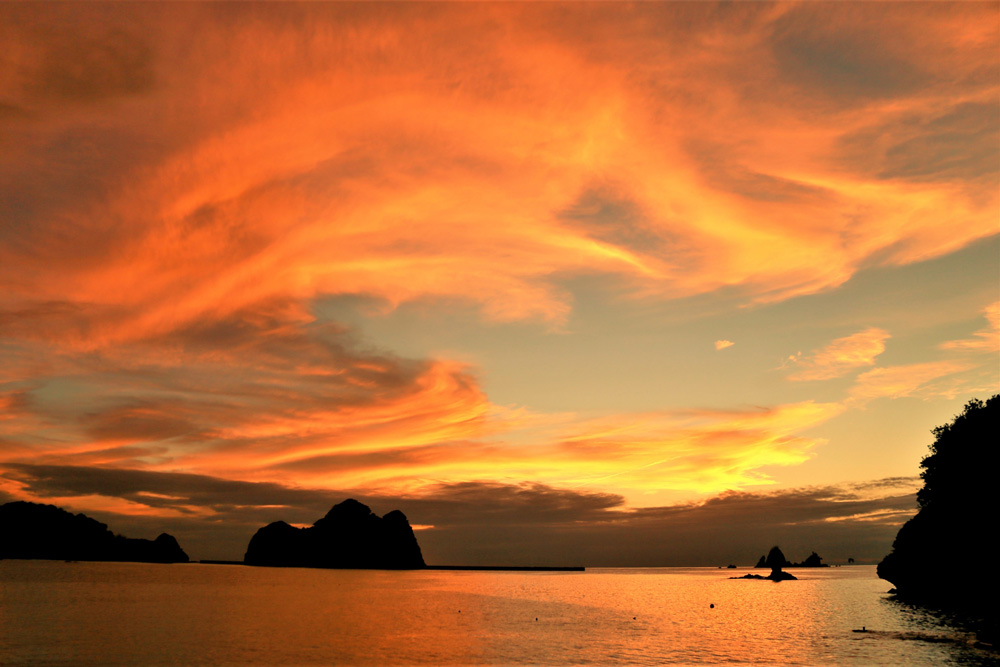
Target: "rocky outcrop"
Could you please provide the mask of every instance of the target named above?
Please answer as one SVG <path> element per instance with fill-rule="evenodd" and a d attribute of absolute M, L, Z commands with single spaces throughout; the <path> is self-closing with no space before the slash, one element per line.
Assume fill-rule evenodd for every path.
<path fill-rule="evenodd" d="M 971 400 L 951 423 L 934 429 L 935 441 L 931 446 L 931 452 L 921 463 L 924 485 L 917 495 L 919 512 L 900 528 L 891 551 L 877 566 L 878 576 L 891 582 L 899 596 L 916 601 L 927 601 L 943 607 L 986 609 L 996 619 L 995 605 L 1000 589 L 996 577 L 988 574 L 976 575 L 974 568 L 958 571 L 958 564 L 990 562 L 989 554 L 995 550 L 995 518 L 1000 510 L 996 488 L 996 476 L 1000 461 L 1000 448 L 995 443 L 1000 428 L 1000 394 L 985 401 Z"/>
<path fill-rule="evenodd" d="M 188 557 L 173 537 L 165 533 L 153 540 L 128 538 L 112 533 L 106 525 L 82 514 L 73 514 L 55 506 L 19 501 L 0 505 L 0 558 L 69 560 L 88 561 L 123 561 L 167 563 L 188 562 Z"/>
<path fill-rule="evenodd" d="M 822 559 L 816 552 L 812 552 L 810 556 L 800 563 L 791 565 L 790 567 L 828 567 L 828 565 L 822 563 Z"/>
<path fill-rule="evenodd" d="M 416 569 L 425 567 L 420 548 L 405 515 L 397 509 L 380 518 L 365 505 L 353 499 L 348 499 L 332 508 L 326 515 L 307 528 L 296 528 L 282 521 L 272 523 L 258 530 L 250 541 L 244 559 L 245 564 L 273 566 L 365 569 Z"/>
<path fill-rule="evenodd" d="M 822 558 L 816 552 L 812 552 L 804 561 L 796 563 L 785 561 L 781 567 L 786 568 L 826 567 L 830 566 L 822 563 Z M 757 568 L 768 568 L 773 566 L 768 565 L 768 557 L 762 555 L 754 567 Z"/>
<path fill-rule="evenodd" d="M 769 551 L 765 564 L 766 567 L 771 569 L 770 575 L 766 578 L 773 581 L 788 580 L 795 580 L 796 578 L 792 575 L 783 571 L 782 568 L 788 565 L 788 561 L 779 547 L 775 546 Z"/>
<path fill-rule="evenodd" d="M 755 567 L 771 568 L 771 573 L 766 576 L 755 574 L 748 574 L 741 577 L 734 577 L 731 579 L 751 579 L 777 581 L 792 580 L 798 579 L 789 573 L 783 571 L 782 568 L 788 566 L 788 562 L 779 547 L 775 546 L 769 552 L 766 557 L 762 556 L 761 559 Z"/>
<path fill-rule="evenodd" d="M 747 574 L 741 577 L 730 577 L 730 579 L 742 579 L 765 580 L 774 581 L 793 580 L 797 580 L 797 578 L 787 572 L 779 571 L 777 574 L 773 573 L 770 575 L 765 576 L 756 574 Z"/>

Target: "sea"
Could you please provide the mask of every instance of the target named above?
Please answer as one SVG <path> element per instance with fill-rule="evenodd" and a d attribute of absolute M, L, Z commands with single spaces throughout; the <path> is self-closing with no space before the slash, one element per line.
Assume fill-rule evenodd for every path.
<path fill-rule="evenodd" d="M 729 579 L 753 570 L 703 568 L 589 569 L 583 572 L 446 571 L 377 571 L 247 567 L 234 565 L 109 563 L 0 560 L 0 664 L 7 666 L 182 666 L 445 665 L 998 665 L 998 654 L 977 644 L 974 634 L 953 618 L 894 600 L 871 565 L 792 570 L 799 580 L 779 582 Z"/>

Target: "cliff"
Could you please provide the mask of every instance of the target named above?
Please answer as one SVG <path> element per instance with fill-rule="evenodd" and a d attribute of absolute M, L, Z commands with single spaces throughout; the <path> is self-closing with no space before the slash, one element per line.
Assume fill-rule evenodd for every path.
<path fill-rule="evenodd" d="M 405 515 L 397 509 L 380 518 L 365 505 L 353 499 L 348 499 L 332 508 L 326 515 L 307 528 L 296 528 L 282 521 L 272 523 L 258 530 L 250 541 L 244 559 L 244 563 L 252 565 L 364 569 L 416 569 L 425 567 L 420 548 Z"/>
<path fill-rule="evenodd" d="M 106 525 L 82 514 L 73 514 L 55 506 L 18 501 L 0 505 L 0 558 L 96 561 L 123 561 L 168 563 L 189 561 L 188 557 L 173 537 L 165 533 L 153 540 L 128 538 L 113 534 Z"/>
<path fill-rule="evenodd" d="M 995 441 L 1000 428 L 1000 395 L 995 395 L 987 401 L 971 400 L 952 423 L 932 429 L 936 440 L 931 446 L 931 452 L 921 463 L 924 485 L 917 495 L 918 513 L 900 528 L 891 551 L 877 567 L 878 576 L 891 582 L 900 596 L 912 600 L 926 601 L 949 607 L 993 609 L 1000 588 L 994 575 L 958 568 L 966 563 L 977 565 L 990 562 L 989 554 L 994 550 L 995 521 L 1000 505 L 995 489 L 997 471 L 1000 466 L 1000 450 Z"/>

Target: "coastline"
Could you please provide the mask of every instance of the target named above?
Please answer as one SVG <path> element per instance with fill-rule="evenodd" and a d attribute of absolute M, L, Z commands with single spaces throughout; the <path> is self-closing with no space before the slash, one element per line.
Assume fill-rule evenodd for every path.
<path fill-rule="evenodd" d="M 502 566 L 498 565 L 492 566 L 442 565 L 430 565 L 422 568 L 412 568 L 416 570 L 472 571 L 528 571 L 532 572 L 557 571 L 572 571 L 581 572 L 586 570 L 585 566 Z M 250 565 L 242 561 L 216 560 L 200 560 L 195 562 L 202 564 L 225 565 Z M 360 569 L 358 568 L 313 568 L 317 569 Z"/>

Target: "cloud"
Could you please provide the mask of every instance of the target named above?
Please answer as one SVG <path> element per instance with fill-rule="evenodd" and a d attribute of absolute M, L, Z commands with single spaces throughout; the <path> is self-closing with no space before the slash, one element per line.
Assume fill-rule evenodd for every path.
<path fill-rule="evenodd" d="M 946 156 L 912 179 L 898 167 L 900 147 L 946 142 L 962 126 L 963 148 L 994 136 L 971 109 L 991 106 L 996 58 L 981 7 L 941 10 L 900 6 L 887 16 L 872 9 L 831 10 L 818 22 L 812 7 L 698 9 L 511 6 L 498 11 L 473 5 L 383 12 L 325 6 L 244 8 L 225 16 L 210 6 L 135 6 L 119 14 L 82 4 L 38 11 L 6 6 L 4 41 L 16 56 L 4 73 L 12 104 L 35 115 L 8 139 L 0 171 L 11 183 L 0 274 L 6 295 L 0 305 L 16 336 L 53 338 L 87 350 L 158 335 L 275 299 L 307 300 L 329 294 L 371 294 L 394 304 L 441 296 L 472 301 L 491 320 L 539 319 L 558 327 L 572 307 L 564 277 L 602 273 L 637 295 L 668 299 L 736 286 L 747 301 L 772 302 L 844 284 L 861 266 L 905 264 L 950 252 L 995 232 L 996 179 L 957 181 Z M 916 113 L 946 120 L 910 123 L 896 146 L 863 159 L 838 143 L 844 136 L 893 124 Z M 620 203 L 567 219 L 594 196 Z M 49 103 L 49 97 L 79 100 L 79 105 Z M 921 35 L 922 50 L 912 50 L 912 35 Z M 871 180 L 872 168 L 893 176 Z"/>
<path fill-rule="evenodd" d="M 497 430 L 489 437 L 444 441 L 426 445 L 374 442 L 371 447 L 347 449 L 330 446 L 317 455 L 259 469 L 258 474 L 279 480 L 283 474 L 293 474 L 296 479 L 338 480 L 342 488 L 378 489 L 409 488 L 414 494 L 436 483 L 459 483 L 468 479 L 505 481 L 527 478 L 547 485 L 613 490 L 630 498 L 666 490 L 705 493 L 774 483 L 762 469 L 772 466 L 792 466 L 809 460 L 826 440 L 799 434 L 834 417 L 845 409 L 841 404 L 806 402 L 740 410 L 687 410 L 619 414 L 590 419 L 568 414 L 556 420 L 499 412 L 492 426 Z"/>
<path fill-rule="evenodd" d="M 886 554 L 899 524 L 914 513 L 916 478 L 896 478 L 859 484 L 792 489 L 771 493 L 725 493 L 699 502 L 639 509 L 628 508 L 620 496 L 527 483 L 468 482 L 435 486 L 418 495 L 354 495 L 381 514 L 400 508 L 413 523 L 431 526 L 418 536 L 428 563 L 497 564 L 681 565 L 738 562 L 748 565 L 776 541 L 799 560 L 815 549 L 829 560 L 845 560 L 849 556 L 871 562 Z M 275 519 L 310 524 L 347 495 L 333 489 L 295 488 L 273 483 L 232 481 L 206 476 L 118 469 L 18 464 L 4 476 L 16 478 L 33 498 L 80 510 L 89 498 L 119 499 L 151 510 L 140 514 L 89 510 L 98 518 L 129 534 L 146 535 L 170 529 L 195 558 L 240 558 L 253 530 Z"/>
<path fill-rule="evenodd" d="M 18 445 L 4 450 L 6 459 L 53 463 L 96 464 L 248 476 L 290 474 L 281 470 L 319 456 L 334 454 L 356 462 L 337 473 L 331 466 L 320 470 L 328 484 L 355 474 L 353 486 L 363 485 L 367 478 L 360 458 L 380 452 L 387 456 L 490 434 L 508 413 L 490 404 L 471 369 L 451 361 L 406 359 L 362 347 L 341 327 L 292 323 L 264 308 L 192 327 L 157 340 L 123 346 L 100 355 L 63 357 L 44 375 L 36 371 L 33 390 L 5 395 L 5 435 Z M 304 481 L 315 478 L 317 471 L 299 470 L 296 474 Z"/>
<path fill-rule="evenodd" d="M 858 376 L 856 383 L 849 392 L 851 400 L 870 400 L 880 398 L 899 398 L 909 396 L 951 395 L 950 391 L 936 389 L 934 385 L 936 380 L 972 369 L 976 365 L 960 361 L 936 361 L 873 369 Z"/>
<path fill-rule="evenodd" d="M 613 566 L 717 565 L 731 563 L 751 565 L 776 542 L 799 561 L 815 549 L 828 561 L 845 561 L 849 556 L 863 562 L 876 562 L 886 554 L 900 525 L 915 512 L 915 479 L 908 484 L 895 486 L 879 497 L 860 498 L 849 485 L 787 490 L 773 493 L 727 493 L 695 503 L 636 509 L 582 495 L 578 500 L 566 492 L 545 491 L 558 494 L 565 512 L 532 524 L 523 520 L 532 514 L 533 503 L 526 503 L 523 512 L 500 515 L 495 522 L 490 512 L 476 512 L 477 505 L 471 503 L 470 520 L 456 527 L 444 516 L 433 516 L 434 529 L 421 532 L 419 539 L 424 550 L 449 561 L 470 563 L 581 564 L 593 567 Z M 523 495 L 529 500 L 540 488 Z"/>
<path fill-rule="evenodd" d="M 589 276 L 630 297 L 656 301 L 725 291 L 747 304 L 776 302 L 836 288 L 863 268 L 898 266 L 941 256 L 996 233 L 997 175 L 982 147 L 996 144 L 996 25 L 989 5 L 837 6 L 789 5 L 344 5 L 78 4 L 0 4 L 0 137 L 0 211 L 0 373 L 5 465 L 87 466 L 177 475 L 197 472 L 240 481 L 403 494 L 438 485 L 529 480 L 552 487 L 611 483 L 625 491 L 673 488 L 711 492 L 769 482 L 760 469 L 804 462 L 822 441 L 800 433 L 844 410 L 842 405 L 806 401 L 741 411 L 668 411 L 590 419 L 571 415 L 542 428 L 525 409 L 492 404 L 474 367 L 443 356 L 416 360 L 395 355 L 317 313 L 316 301 L 334 295 L 365 295 L 391 306 L 413 302 L 470 303 L 490 322 L 533 321 L 554 329 L 567 325 L 579 279 Z M 823 379 L 872 365 L 888 333 L 870 328 L 811 355 L 792 379 Z M 860 376 L 854 396 L 911 395 L 960 366 L 955 364 L 883 368 Z M 114 499 L 117 513 L 153 507 L 134 494 Z M 204 503 L 169 505 L 175 518 Z M 95 490 L 88 503 L 109 502 Z"/>
<path fill-rule="evenodd" d="M 727 340 L 716 340 L 714 345 L 716 350 L 721 350 L 732 346 L 735 344 L 731 341 Z"/>
<path fill-rule="evenodd" d="M 948 341 L 940 345 L 941 349 L 992 352 L 1000 351 L 1000 300 L 986 307 L 983 311 L 984 316 L 988 322 L 988 326 L 975 332 L 971 338 Z"/>
<path fill-rule="evenodd" d="M 129 468 L 182 473 L 196 472 L 234 479 L 310 485 L 369 492 L 380 489 L 415 492 L 433 484 L 480 480 L 529 479 L 552 485 L 606 485 L 630 496 L 653 490 L 711 492 L 773 482 L 760 469 L 808 461 L 822 440 L 799 434 L 839 413 L 840 405 L 805 402 L 742 410 L 687 410 L 617 414 L 598 419 L 575 415 L 536 415 L 521 407 L 494 405 L 482 389 L 476 368 L 443 359 L 406 359 L 360 343 L 351 329 L 312 320 L 290 303 L 270 302 L 86 356 L 75 353 L 53 357 L 49 370 L 33 372 L 34 389 L 13 394 L 6 401 L 20 406 L 15 428 L 6 431 L 13 445 L 5 450 L 5 462 Z"/>
<path fill-rule="evenodd" d="M 802 369 L 788 376 L 788 380 L 797 381 L 823 380 L 841 377 L 858 368 L 874 365 L 876 357 L 885 350 L 884 341 L 891 337 L 887 331 L 877 328 L 869 328 L 857 333 L 835 340 L 824 348 L 803 359 L 798 356 L 790 357 L 789 361 Z"/>
<path fill-rule="evenodd" d="M 64 466 L 25 464 L 8 464 L 10 471 L 4 476 L 22 482 L 26 492 L 38 498 L 70 498 L 78 496 L 105 496 L 120 499 L 152 509 L 168 509 L 186 513 L 190 507 L 199 507 L 216 514 L 227 514 L 242 508 L 258 508 L 293 507 L 301 509 L 320 509 L 332 491 L 318 489 L 306 490 L 293 488 L 274 483 L 232 480 L 197 474 L 157 472 L 132 469 L 83 466 Z"/>
<path fill-rule="evenodd" d="M 617 416 L 585 422 L 576 427 L 576 432 L 561 440 L 561 448 L 579 473 L 570 481 L 580 485 L 598 484 L 606 488 L 673 489 L 708 492 L 772 483 L 759 469 L 769 466 L 795 465 L 811 459 L 814 449 L 825 441 L 821 439 L 804 437 L 797 434 L 842 413 L 844 407 L 838 404 L 807 401 L 767 408 L 727 411 L 694 410 Z"/>
<path fill-rule="evenodd" d="M 629 495 L 663 489 L 709 492 L 772 483 L 761 468 L 803 463 L 824 440 L 799 434 L 839 414 L 843 406 L 810 401 L 741 410 L 683 410 L 611 415 L 597 419 L 567 414 L 555 417 L 492 404 L 481 388 L 474 369 L 448 361 L 404 359 L 357 345 L 346 330 L 324 325 L 287 327 L 284 320 L 245 312 L 226 321 L 185 330 L 152 346 L 137 343 L 82 363 L 75 358 L 48 378 L 37 378 L 42 389 L 6 399 L 23 406 L 22 428 L 8 431 L 16 445 L 5 450 L 6 463 L 116 467 L 180 473 L 197 472 L 235 479 L 303 484 L 369 492 L 380 489 L 416 492 L 433 484 L 480 480 L 532 479 L 544 484 L 607 487 Z"/>
<path fill-rule="evenodd" d="M 535 479 L 545 483 L 613 488 L 632 493 L 665 489 L 704 492 L 774 483 L 760 468 L 804 463 L 825 440 L 797 434 L 840 413 L 843 406 L 808 402 L 742 411 L 692 411 L 617 415 L 603 419 L 573 420 L 556 427 L 518 429 L 518 415 L 495 411 L 475 398 L 475 414 L 467 416 L 461 394 L 454 394 L 453 378 L 443 378 L 441 395 L 425 396 L 418 376 L 417 386 L 390 400 L 376 397 L 377 402 L 320 409 L 286 408 L 267 393 L 259 397 L 277 404 L 251 415 L 241 407 L 204 403 L 196 405 L 145 405 L 141 410 L 132 405 L 85 417 L 83 431 L 66 433 L 79 442 L 74 446 L 34 443 L 8 453 L 7 463 L 42 462 L 49 465 L 94 465 L 143 468 L 152 471 L 200 471 L 242 479 L 285 481 L 361 490 L 389 488 L 418 490 L 437 483 L 459 483 L 464 479 Z M 187 413 L 216 421 L 193 424 L 175 415 Z M 289 404 L 321 398 L 302 394 L 289 397 Z"/>

